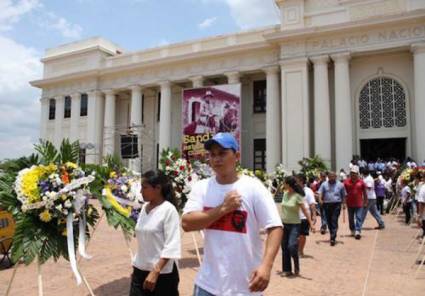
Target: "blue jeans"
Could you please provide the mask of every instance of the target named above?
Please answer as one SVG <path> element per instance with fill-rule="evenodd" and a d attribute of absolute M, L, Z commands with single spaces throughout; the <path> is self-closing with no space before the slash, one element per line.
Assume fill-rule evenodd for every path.
<path fill-rule="evenodd" d="M 292 267 L 291 258 L 293 258 L 295 271 L 299 271 L 299 262 L 298 245 L 298 241 L 300 233 L 300 224 L 284 224 L 284 232 L 282 241 L 281 245 L 282 251 L 282 268 L 283 272 L 292 272 Z"/>
<path fill-rule="evenodd" d="M 326 212 L 323 206 L 318 203 L 317 205 L 319 209 L 321 221 L 321 230 L 325 230 L 326 231 L 328 225 L 327 221 Z"/>
<path fill-rule="evenodd" d="M 214 296 L 216 295 L 212 294 L 205 290 L 195 285 L 194 290 L 193 296 Z"/>
<path fill-rule="evenodd" d="M 362 226 L 364 222 L 368 212 L 370 212 L 377 222 L 379 226 L 383 227 L 384 226 L 384 222 L 381 217 L 381 216 L 378 211 L 376 204 L 377 200 L 375 199 L 368 199 L 368 203 L 367 207 L 363 209 Z"/>
<path fill-rule="evenodd" d="M 363 208 L 361 207 L 348 207 L 348 213 L 349 227 L 351 231 L 356 231 L 360 233 L 362 228 Z"/>

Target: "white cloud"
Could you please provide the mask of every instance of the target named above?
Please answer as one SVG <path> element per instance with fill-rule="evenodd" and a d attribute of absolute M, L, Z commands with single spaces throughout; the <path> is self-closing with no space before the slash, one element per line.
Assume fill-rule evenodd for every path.
<path fill-rule="evenodd" d="M 234 20 L 238 26 L 242 29 L 250 29 L 258 27 L 270 25 L 279 23 L 279 13 L 276 5 L 274 0 L 197 0 L 206 5 L 207 5 L 213 2 L 223 2 L 229 7 L 231 15 Z"/>
<path fill-rule="evenodd" d="M 212 18 L 208 18 L 201 22 L 198 26 L 200 29 L 204 29 L 210 27 L 217 21 L 217 17 L 210 17 Z"/>
<path fill-rule="evenodd" d="M 51 30 L 55 30 L 59 32 L 64 38 L 73 39 L 77 39 L 81 38 L 82 28 L 78 24 L 74 24 L 70 22 L 64 18 L 57 15 L 53 12 L 43 12 L 39 24 L 42 27 Z"/>
<path fill-rule="evenodd" d="M 30 86 L 28 81 L 41 77 L 42 73 L 42 66 L 39 60 L 39 55 L 34 49 L 28 48 L 10 39 L 0 36 L 0 50 L 2 53 L 0 56 L 0 73 L 7 73 L 0 76 L 0 116 L 2 124 L 0 126 L 0 159 L 7 158 L 12 158 L 24 155 L 29 155 L 32 151 L 32 143 L 37 142 L 39 131 L 40 105 L 39 103 L 40 91 Z"/>
<path fill-rule="evenodd" d="M 0 159 L 7 158 L 13 158 L 32 153 L 32 144 L 37 141 L 39 133 L 39 115 L 40 105 L 38 99 L 40 95 L 40 91 L 30 86 L 27 82 L 38 78 L 42 75 L 42 66 L 39 60 L 41 55 L 35 50 L 24 46 L 7 37 L 0 35 L 0 74 L 0 116 L 1 120 L 0 131 Z M 14 1 L 4 0 L 0 0 L 0 31 L 12 30 L 14 24 L 19 21 L 21 17 L 41 5 L 39 1 L 31 0 Z"/>
<path fill-rule="evenodd" d="M 29 12 L 35 8 L 41 5 L 39 0 L 22 0 L 18 2 L 10 0 L 0 0 L 0 31 L 6 31 L 11 29 L 13 24 L 19 21 L 21 16 Z"/>

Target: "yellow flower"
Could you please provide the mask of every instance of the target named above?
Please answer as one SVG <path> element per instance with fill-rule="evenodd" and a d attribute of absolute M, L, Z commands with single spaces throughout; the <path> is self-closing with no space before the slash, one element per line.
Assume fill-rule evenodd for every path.
<path fill-rule="evenodd" d="M 41 221 L 46 222 L 46 223 L 51 221 L 52 217 L 49 211 L 47 210 L 43 211 L 43 212 L 39 214 L 39 217 Z"/>
<path fill-rule="evenodd" d="M 67 236 L 67 229 L 66 228 L 62 231 L 61 235 L 63 236 Z"/>
<path fill-rule="evenodd" d="M 111 178 L 115 178 L 117 175 L 115 171 L 114 171 L 110 172 L 109 178 L 110 177 Z"/>
<path fill-rule="evenodd" d="M 77 164 L 76 164 L 72 162 L 68 162 L 64 164 L 66 165 L 65 166 L 68 168 L 76 169 L 78 168 Z"/>

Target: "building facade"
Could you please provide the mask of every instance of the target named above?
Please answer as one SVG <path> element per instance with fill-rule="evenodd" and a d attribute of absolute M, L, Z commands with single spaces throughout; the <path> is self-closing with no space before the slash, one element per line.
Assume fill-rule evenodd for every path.
<path fill-rule="evenodd" d="M 85 162 L 98 163 L 108 154 L 121 154 L 121 142 L 137 140 L 137 157 L 124 161 L 133 169 L 139 171 L 156 167 L 160 151 L 167 147 L 180 148 L 182 139 L 181 115 L 182 89 L 223 84 L 241 83 L 241 123 L 242 166 L 253 168 L 264 168 L 270 171 L 280 162 L 288 169 L 297 169 L 299 159 L 317 154 L 335 169 L 346 168 L 353 155 L 360 155 L 366 159 L 394 156 L 402 159 L 409 156 L 421 162 L 425 160 L 425 118 L 425 0 L 275 0 L 281 14 L 281 24 L 261 29 L 175 44 L 130 53 L 103 38 L 93 38 L 46 50 L 43 78 L 30 84 L 42 89 L 40 137 L 59 144 L 64 137 L 80 141 Z"/>

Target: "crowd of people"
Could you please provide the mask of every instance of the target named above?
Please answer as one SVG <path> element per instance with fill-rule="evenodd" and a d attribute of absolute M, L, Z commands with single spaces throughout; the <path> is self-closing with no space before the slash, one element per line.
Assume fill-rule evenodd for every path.
<path fill-rule="evenodd" d="M 280 247 L 282 251 L 282 276 L 294 277 L 300 275 L 300 257 L 304 257 L 304 248 L 310 231 L 315 232 L 317 216 L 321 217 L 321 234 L 330 233 L 330 246 L 335 246 L 337 242 L 338 223 L 341 212 L 348 210 L 349 227 L 354 238 L 359 240 L 367 213 L 371 213 L 377 223 L 376 229 L 386 229 L 382 216 L 385 212 L 386 200 L 391 199 L 394 193 L 400 192 L 405 210 L 410 212 L 414 194 L 404 185 L 399 192 L 392 180 L 396 177 L 388 173 L 398 164 L 377 162 L 372 166 L 357 162 L 352 164 L 348 175 L 340 174 L 339 179 L 336 172 L 323 172 L 318 179 L 309 180 L 302 174 L 286 177 L 283 186 L 284 192 L 279 212 L 272 195 L 259 179 L 239 174 L 236 169 L 240 156 L 238 143 L 230 133 L 218 133 L 204 145 L 210 156 L 210 165 L 216 175 L 194 184 L 182 214 L 181 225 L 184 231 L 204 231 L 204 257 L 194 283 L 194 296 L 227 295 L 261 295 L 269 284 L 273 263 Z M 130 296 L 143 295 L 178 295 L 179 274 L 177 261 L 181 257 L 180 220 L 174 200 L 172 183 L 163 173 L 150 171 L 142 175 L 142 193 L 145 201 L 136 224 L 137 253 L 134 257 Z M 417 184 L 421 184 L 419 196 L 419 214 L 425 211 L 425 196 L 424 175 Z M 261 237 L 265 233 L 265 242 Z M 425 233 L 425 216 L 423 224 Z"/>

